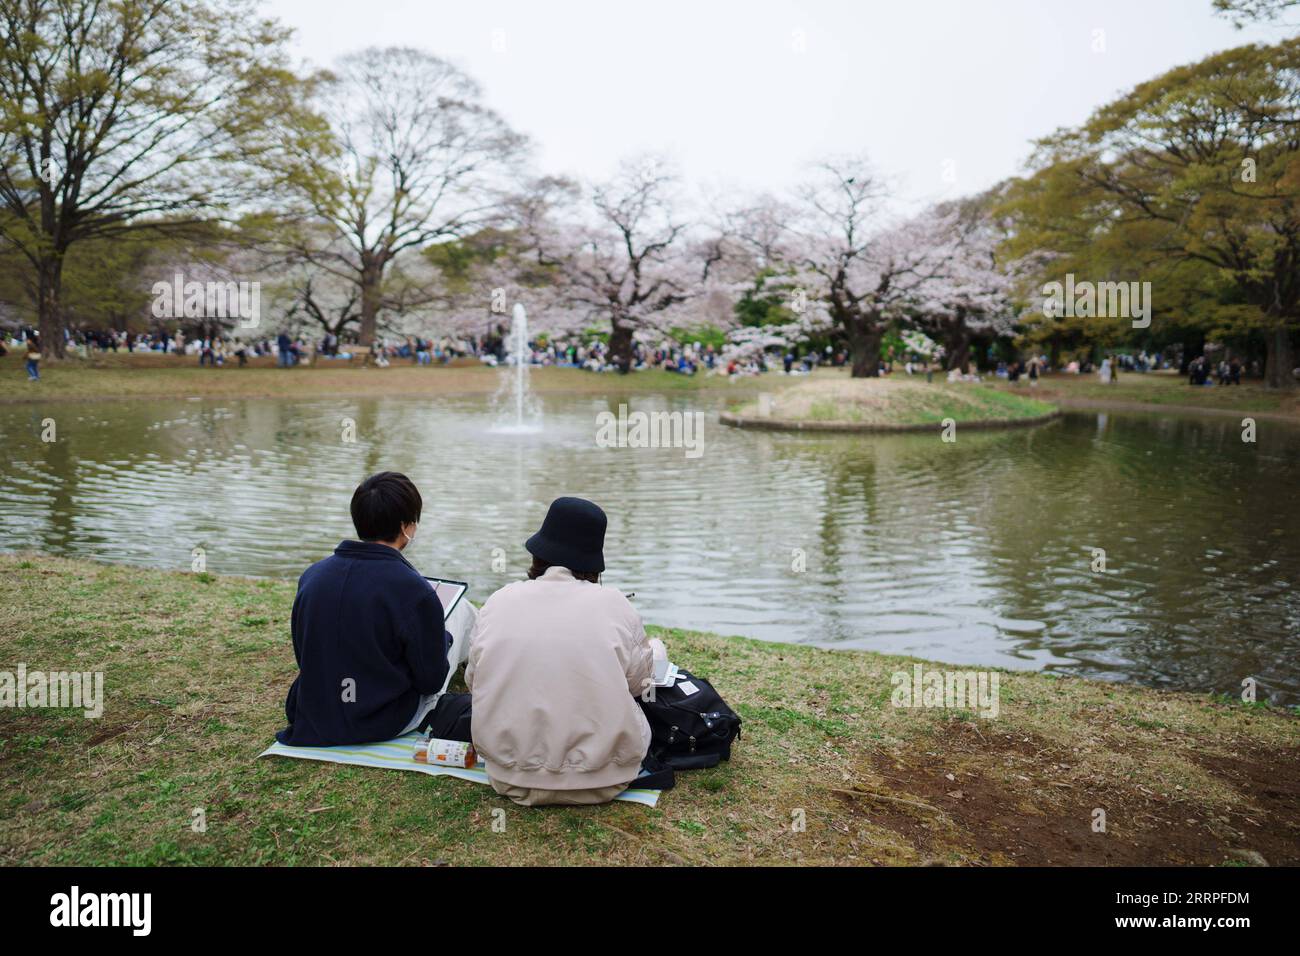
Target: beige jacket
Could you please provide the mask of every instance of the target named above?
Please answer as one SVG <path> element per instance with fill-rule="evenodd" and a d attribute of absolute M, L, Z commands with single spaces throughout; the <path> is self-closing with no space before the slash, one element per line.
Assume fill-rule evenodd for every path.
<path fill-rule="evenodd" d="M 509 584 L 492 595 L 480 610 L 473 633 L 465 679 L 473 697 L 472 735 L 475 747 L 487 762 L 489 777 L 505 784 L 526 788 L 587 789 L 626 784 L 636 777 L 650 741 L 650 727 L 634 695 L 643 692 L 652 673 L 652 652 L 639 616 L 619 590 L 576 579 L 568 569 L 552 566 L 539 579 Z"/>

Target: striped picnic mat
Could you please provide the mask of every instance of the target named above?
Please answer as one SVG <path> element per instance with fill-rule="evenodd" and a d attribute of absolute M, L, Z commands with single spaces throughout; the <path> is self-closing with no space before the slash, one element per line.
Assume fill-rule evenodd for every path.
<path fill-rule="evenodd" d="M 415 731 L 398 738 L 378 743 L 324 747 L 296 747 L 284 745 L 276 741 L 258 757 L 279 756 L 344 764 L 412 771 L 434 776 L 447 775 L 485 785 L 489 783 L 482 757 L 474 768 L 460 768 L 433 766 L 415 761 L 412 756 L 415 743 L 421 738 L 421 734 Z M 655 807 L 662 791 L 657 790 L 629 788 L 615 799 Z"/>

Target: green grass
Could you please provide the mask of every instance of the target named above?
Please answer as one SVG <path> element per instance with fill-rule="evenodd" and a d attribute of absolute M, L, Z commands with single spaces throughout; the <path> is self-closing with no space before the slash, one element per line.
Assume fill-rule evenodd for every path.
<path fill-rule="evenodd" d="M 1156 408 L 1188 408 L 1238 412 L 1255 412 L 1300 417 L 1300 389 L 1277 390 L 1249 381 L 1239 386 L 1194 387 L 1187 384 L 1186 378 L 1167 372 L 1153 373 L 1123 373 L 1111 384 L 1102 384 L 1094 374 L 1084 375 L 1056 374 L 1042 378 L 1040 386 L 1032 389 L 1023 378 L 1015 385 L 993 379 L 989 386 L 1007 394 L 1025 394 L 1032 390 L 1035 395 L 1067 405 L 1074 403 L 1152 406 Z"/>
<path fill-rule="evenodd" d="M 728 378 L 702 373 L 689 377 L 655 369 L 624 375 L 544 367 L 530 371 L 531 383 L 537 392 L 613 395 L 653 392 L 675 394 L 724 389 L 741 407 L 761 391 L 778 393 L 777 415 L 787 412 L 810 421 L 874 422 L 917 425 L 939 423 L 945 416 L 964 421 L 1034 416 L 1050 404 L 1096 407 L 1208 410 L 1222 412 L 1249 412 L 1300 419 L 1300 389 L 1272 390 L 1252 382 L 1236 387 L 1193 388 L 1180 376 L 1164 373 L 1122 373 L 1116 384 L 1102 385 L 1094 375 L 1050 375 L 1034 388 L 1023 378 L 1016 386 L 989 376 L 980 387 L 947 384 L 939 375 L 928 386 L 930 397 L 910 393 L 924 382 L 898 374 L 885 381 L 904 386 L 887 412 L 853 399 L 831 395 L 834 385 L 850 381 L 844 369 L 822 369 L 810 377 L 788 377 L 777 374 Z M 492 394 L 500 384 L 500 372 L 471 362 L 449 367 L 420 367 L 399 361 L 387 369 L 346 367 L 321 361 L 314 367 L 279 370 L 265 357 L 242 369 L 231 363 L 219 369 L 197 367 L 197 358 L 144 354 L 109 353 L 91 358 L 43 363 L 41 383 L 28 383 L 21 354 L 0 358 L 0 403 L 70 400 L 185 398 L 189 397 L 240 398 L 466 394 Z M 807 388 L 813 392 L 807 401 L 794 398 Z M 733 408 L 743 414 L 753 412 L 751 406 Z M 934 400 L 934 394 L 949 396 L 943 401 Z"/>
<path fill-rule="evenodd" d="M 59 400 L 134 399 L 203 397 L 220 398 L 305 398 L 347 396 L 470 394 L 491 395 L 500 386 L 501 372 L 474 362 L 449 366 L 416 366 L 402 360 L 385 369 L 355 367 L 318 361 L 315 366 L 280 370 L 263 358 L 243 369 L 232 363 L 219 368 L 198 367 L 195 357 L 111 353 L 88 360 L 74 358 L 59 362 L 42 362 L 40 383 L 28 382 L 21 356 L 12 354 L 0 360 L 0 403 Z M 685 393 L 722 388 L 745 395 L 760 387 L 771 388 L 774 383 L 747 376 L 730 383 L 724 376 L 700 373 L 690 377 L 657 369 L 622 375 L 552 367 L 530 369 L 530 384 L 537 392 L 590 394 Z"/>
<path fill-rule="evenodd" d="M 0 607 L 0 667 L 104 672 L 107 704 L 98 721 L 58 710 L 0 709 L 0 864 L 72 865 L 589 864 L 725 864 L 1010 863 L 1038 851 L 1056 862 L 1094 862 L 1102 841 L 1080 850 L 1067 834 L 1087 825 L 1086 807 L 1105 805 L 1118 833 L 1149 839 L 1142 860 L 1221 864 L 1227 851 L 1202 833 L 1194 851 L 1162 831 L 1201 833 L 1186 820 L 1252 818 L 1251 839 L 1293 840 L 1295 824 L 1271 818 L 1259 789 L 1204 769 L 1208 758 L 1246 752 L 1270 775 L 1293 759 L 1299 720 L 1283 711 L 1210 698 L 1036 674 L 1002 672 L 1000 717 L 891 707 L 891 672 L 910 669 L 910 660 L 862 652 L 841 652 L 656 628 L 678 662 L 713 681 L 745 721 L 732 761 L 710 770 L 685 773 L 654 809 L 619 803 L 596 807 L 527 809 L 515 806 L 486 787 L 452 779 L 282 759 L 255 759 L 282 724 L 283 696 L 295 672 L 288 631 L 293 583 L 158 571 L 33 555 L 0 554 L 7 599 Z M 1022 821 L 1058 821 L 1026 851 Z"/>
<path fill-rule="evenodd" d="M 825 371 L 789 386 L 777 396 L 771 416 L 775 420 L 792 423 L 807 422 L 887 427 L 911 427 L 941 423 L 948 418 L 959 424 L 977 422 L 1004 422 L 1041 417 L 1055 411 L 1055 405 L 1030 397 L 966 383 L 950 384 L 939 380 L 929 383 L 920 378 L 850 379 L 843 371 Z M 742 417 L 757 416 L 759 402 L 751 401 L 735 410 Z"/>

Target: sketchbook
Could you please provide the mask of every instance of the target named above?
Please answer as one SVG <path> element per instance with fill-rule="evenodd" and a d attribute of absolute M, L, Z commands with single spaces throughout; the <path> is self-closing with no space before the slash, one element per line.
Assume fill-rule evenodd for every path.
<path fill-rule="evenodd" d="M 425 578 L 434 589 L 444 609 L 444 621 L 450 617 L 454 609 L 468 589 L 467 583 L 426 576 Z"/>

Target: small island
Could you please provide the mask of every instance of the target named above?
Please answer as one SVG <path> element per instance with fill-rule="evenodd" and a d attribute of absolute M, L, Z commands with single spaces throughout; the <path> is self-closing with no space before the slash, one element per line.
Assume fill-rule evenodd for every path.
<path fill-rule="evenodd" d="M 875 432 L 924 431 L 941 425 L 950 419 L 963 428 L 991 428 L 1030 425 L 1047 421 L 1061 414 L 1056 405 L 1023 395 L 965 382 L 926 382 L 921 376 L 914 379 L 811 378 L 771 396 L 765 395 L 720 415 L 722 423 L 736 427 L 787 430 Z"/>

